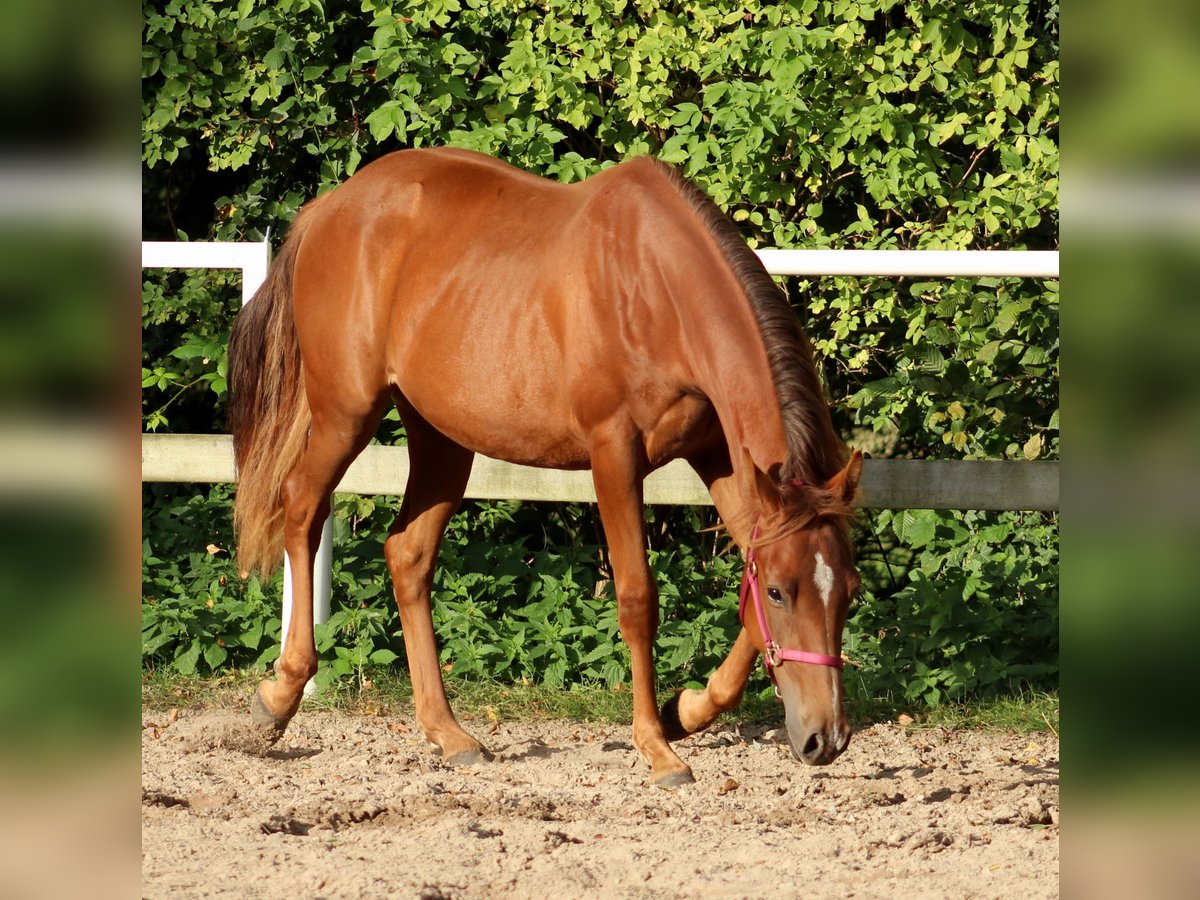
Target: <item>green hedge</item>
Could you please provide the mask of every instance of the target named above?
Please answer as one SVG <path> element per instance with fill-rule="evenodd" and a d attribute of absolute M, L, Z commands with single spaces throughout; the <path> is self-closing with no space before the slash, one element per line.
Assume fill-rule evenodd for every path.
<path fill-rule="evenodd" d="M 679 166 L 729 211 L 755 246 L 853 248 L 1049 248 L 1057 245 L 1058 5 L 1005 2 L 573 3 L 446 2 L 327 4 L 299 0 L 231 5 L 176 1 L 144 4 L 143 81 L 144 237 L 156 239 L 277 239 L 300 204 L 372 159 L 401 147 L 449 144 L 482 150 L 549 177 L 573 182 L 636 153 L 652 153 Z M 878 455 L 954 458 L 1058 456 L 1058 283 L 1011 279 L 930 280 L 789 278 L 786 287 L 819 352 L 841 431 Z M 1057 521 L 1052 515 L 908 512 L 865 515 L 858 543 L 866 588 L 848 629 L 848 651 L 864 664 L 850 680 L 861 690 L 932 702 L 1023 682 L 1052 687 L 1057 677 Z M 593 512 L 579 505 L 470 505 L 452 524 L 437 588 L 439 634 L 455 672 L 550 680 L 620 680 L 626 668 L 604 579 Z M 157 484 L 145 488 L 145 655 L 148 663 L 202 670 L 269 661 L 278 630 L 277 586 L 241 582 L 228 559 L 228 488 L 201 491 Z M 144 281 L 143 408 L 146 429 L 203 432 L 223 429 L 225 342 L 238 299 L 229 276 L 166 272 Z M 653 561 L 665 597 L 660 669 L 676 682 L 703 678 L 731 635 L 738 564 L 695 533 L 712 515 L 700 510 L 658 510 Z M 327 679 L 402 653 L 378 547 L 395 503 L 378 498 L 341 498 L 334 620 L 320 639 Z M 386 441 L 401 436 L 393 420 L 380 433 Z"/>

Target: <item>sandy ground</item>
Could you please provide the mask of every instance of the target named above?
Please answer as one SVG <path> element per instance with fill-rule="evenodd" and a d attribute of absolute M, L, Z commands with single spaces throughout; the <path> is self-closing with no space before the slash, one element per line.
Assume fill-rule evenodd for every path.
<path fill-rule="evenodd" d="M 222 737 L 249 714 L 211 710 L 181 713 L 143 712 L 142 887 L 143 897 L 418 897 L 422 898 L 729 897 L 1050 897 L 1058 895 L 1059 744 L 1054 735 L 1015 736 L 874 725 L 858 733 L 842 758 L 821 769 L 792 762 L 782 732 L 755 726 L 711 730 L 675 745 L 698 782 L 670 792 L 648 786 L 648 768 L 632 748 L 628 727 L 557 722 L 499 723 L 490 735 L 488 720 L 467 722 L 496 755 L 493 762 L 459 770 L 445 767 L 408 719 L 303 711 L 265 757 L 230 749 Z"/>

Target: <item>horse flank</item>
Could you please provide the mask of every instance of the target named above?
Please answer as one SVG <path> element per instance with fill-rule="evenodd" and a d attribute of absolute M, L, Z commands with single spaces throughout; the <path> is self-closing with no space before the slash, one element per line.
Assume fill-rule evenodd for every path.
<path fill-rule="evenodd" d="M 834 430 L 811 346 L 785 296 L 728 216 L 698 187 L 672 166 L 654 161 L 692 208 L 711 235 L 746 296 L 762 336 L 778 400 L 788 448 L 788 456 L 777 478 L 785 484 L 800 478 L 812 485 L 822 484 L 842 468 L 847 456 L 846 448 Z"/>

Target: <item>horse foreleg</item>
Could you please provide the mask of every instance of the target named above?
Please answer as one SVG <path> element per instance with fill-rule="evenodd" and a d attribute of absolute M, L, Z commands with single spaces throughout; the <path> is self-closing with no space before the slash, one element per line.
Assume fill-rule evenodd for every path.
<path fill-rule="evenodd" d="M 742 628 L 728 656 L 713 674 L 703 690 L 682 690 L 664 705 L 661 716 L 668 739 L 674 741 L 706 728 L 722 713 L 736 706 L 741 700 L 745 686 L 757 661 L 759 651 L 755 648 L 747 631 Z M 707 486 L 732 538 L 741 546 L 745 545 L 751 523 L 742 508 L 727 450 L 722 445 L 688 458 L 690 463 Z"/>
<path fill-rule="evenodd" d="M 441 748 L 444 761 L 454 765 L 469 764 L 485 759 L 486 752 L 480 742 L 463 730 L 455 718 L 446 697 L 431 614 L 431 591 L 438 550 L 444 529 L 461 502 L 472 464 L 473 453 L 425 429 L 414 430 L 414 416 L 404 418 L 409 434 L 410 470 L 407 490 L 401 509 L 385 543 L 385 556 L 392 575 L 413 688 L 417 723 L 428 740 Z"/>
<path fill-rule="evenodd" d="M 652 782 L 659 787 L 671 787 L 694 781 L 691 769 L 676 755 L 667 742 L 657 708 L 653 643 L 657 631 L 659 610 L 658 591 L 646 559 L 641 479 L 636 476 L 631 456 L 593 449 L 592 460 L 595 489 L 610 554 L 618 605 L 618 624 L 631 656 L 633 708 L 633 743 L 650 765 Z"/>
<path fill-rule="evenodd" d="M 744 627 L 740 632 L 729 654 L 710 678 L 703 690 L 686 689 L 678 693 L 665 704 L 661 713 L 665 733 L 668 740 L 675 741 L 708 727 L 721 713 L 733 708 L 741 701 L 745 686 L 756 663 L 759 652 L 753 644 Z"/>

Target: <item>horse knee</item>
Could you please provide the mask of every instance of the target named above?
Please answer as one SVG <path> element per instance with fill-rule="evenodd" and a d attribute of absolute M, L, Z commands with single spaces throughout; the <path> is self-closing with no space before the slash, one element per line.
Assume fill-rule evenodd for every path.
<path fill-rule="evenodd" d="M 386 540 L 384 547 L 385 559 L 392 577 L 396 601 L 402 605 L 418 602 L 423 596 L 431 575 L 434 559 L 434 550 L 401 534 L 394 534 Z"/>
<path fill-rule="evenodd" d="M 385 559 L 390 569 L 394 572 L 409 572 L 423 569 L 428 563 L 430 556 L 428 548 L 402 534 L 397 533 L 392 535 L 385 541 L 384 550 Z"/>

